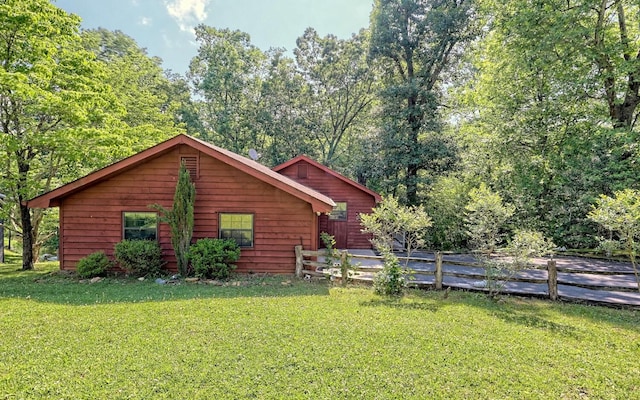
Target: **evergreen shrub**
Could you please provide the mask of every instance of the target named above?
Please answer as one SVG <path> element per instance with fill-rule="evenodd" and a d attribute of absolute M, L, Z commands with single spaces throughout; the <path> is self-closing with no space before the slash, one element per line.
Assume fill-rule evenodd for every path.
<path fill-rule="evenodd" d="M 220 279 L 225 279 L 229 277 L 232 272 L 237 267 L 233 263 L 239 259 L 240 255 L 240 249 L 237 243 L 232 239 L 219 239 L 205 238 L 199 240 L 189 248 L 189 260 L 194 271 L 196 277 Z"/>
<path fill-rule="evenodd" d="M 82 278 L 91 278 L 104 275 L 109 268 L 111 267 L 112 263 L 103 251 L 98 251 L 80 259 L 76 267 L 77 274 Z"/>
<path fill-rule="evenodd" d="M 164 264 L 162 257 L 162 252 L 158 242 L 151 240 L 124 240 L 116 244 L 114 253 L 114 257 L 121 267 L 129 274 L 140 276 L 154 276 L 159 275 Z"/>

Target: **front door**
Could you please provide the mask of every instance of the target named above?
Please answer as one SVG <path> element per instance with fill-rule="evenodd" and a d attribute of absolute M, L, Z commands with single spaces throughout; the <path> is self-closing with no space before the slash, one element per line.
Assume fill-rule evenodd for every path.
<path fill-rule="evenodd" d="M 347 249 L 348 225 L 348 217 L 347 202 L 336 202 L 336 205 L 327 218 L 327 227 L 326 232 L 335 237 L 336 244 L 336 248 L 341 249 Z"/>

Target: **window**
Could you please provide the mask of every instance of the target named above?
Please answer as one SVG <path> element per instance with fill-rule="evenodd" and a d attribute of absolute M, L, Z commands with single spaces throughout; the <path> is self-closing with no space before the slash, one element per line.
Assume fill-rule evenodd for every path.
<path fill-rule="evenodd" d="M 158 223 L 157 214 L 153 212 L 123 212 L 123 238 L 126 240 L 156 240 L 158 235 L 157 231 Z"/>
<path fill-rule="evenodd" d="M 253 236 L 254 231 L 253 220 L 253 214 L 247 214 L 221 213 L 219 221 L 219 237 L 225 239 L 234 239 L 240 247 L 253 247 Z"/>
<path fill-rule="evenodd" d="M 333 209 L 329 215 L 329 219 L 335 221 L 347 221 L 347 203 L 345 202 L 336 202 L 336 206 Z"/>

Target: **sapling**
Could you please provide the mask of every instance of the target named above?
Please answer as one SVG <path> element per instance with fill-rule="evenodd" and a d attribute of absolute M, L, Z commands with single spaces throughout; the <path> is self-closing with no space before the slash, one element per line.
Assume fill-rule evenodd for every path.
<path fill-rule="evenodd" d="M 607 248 L 611 251 L 615 246 L 625 250 L 629 257 L 633 268 L 638 290 L 640 293 L 640 279 L 636 260 L 640 239 L 640 191 L 629 189 L 615 192 L 613 197 L 602 195 L 597 199 L 596 204 L 587 216 L 591 220 L 601 225 L 612 233 L 611 238 L 606 240 Z"/>

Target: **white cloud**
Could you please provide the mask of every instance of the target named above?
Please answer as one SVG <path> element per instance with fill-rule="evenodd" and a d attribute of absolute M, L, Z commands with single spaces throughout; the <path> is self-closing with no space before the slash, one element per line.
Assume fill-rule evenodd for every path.
<path fill-rule="evenodd" d="M 148 17 L 141 17 L 139 20 L 139 24 L 144 26 L 148 26 L 152 24 L 152 18 Z"/>
<path fill-rule="evenodd" d="M 194 25 L 204 21 L 207 18 L 206 7 L 211 0 L 165 0 L 165 5 L 168 13 L 176 22 L 182 31 L 192 31 Z"/>

